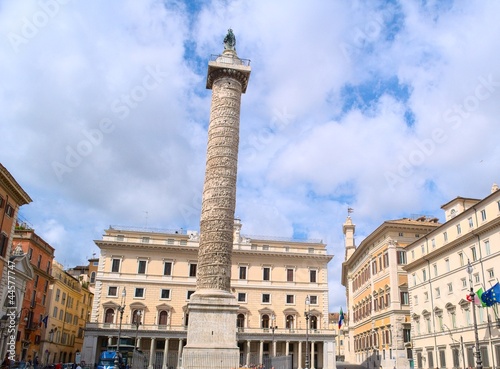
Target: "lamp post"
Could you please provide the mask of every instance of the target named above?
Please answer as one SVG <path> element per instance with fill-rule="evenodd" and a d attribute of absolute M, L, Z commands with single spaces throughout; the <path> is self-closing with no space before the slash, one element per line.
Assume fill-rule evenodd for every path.
<path fill-rule="evenodd" d="M 119 358 L 120 342 L 121 330 L 123 315 L 125 307 L 125 304 L 126 290 L 124 286 L 121 296 L 122 296 L 120 305 L 117 309 L 120 314 L 119 321 L 119 326 L 117 342 L 115 359 L 114 362 L 114 369 L 119 369 Z"/>
<path fill-rule="evenodd" d="M 481 355 L 479 347 L 479 340 L 477 323 L 476 316 L 474 298 L 475 300 L 475 294 L 473 290 L 473 282 L 472 278 L 473 268 L 469 260 L 468 259 L 467 272 L 469 275 L 470 291 L 470 295 L 472 307 L 474 328 L 475 340 L 476 369 L 481 369 L 483 368 L 481 359 Z"/>
<path fill-rule="evenodd" d="M 305 365 L 305 369 L 309 369 L 309 328 L 310 308 L 310 298 L 308 294 L 306 297 L 305 303 L 305 307 L 306 309 L 304 315 L 305 315 L 306 323 L 306 350 Z"/>
<path fill-rule="evenodd" d="M 275 338 L 274 334 L 276 329 L 278 328 L 275 324 L 275 318 L 276 318 L 274 314 L 272 314 L 271 317 L 271 322 L 272 338 L 273 356 L 274 358 L 276 355 Z"/>
<path fill-rule="evenodd" d="M 135 342 L 134 350 L 137 350 L 138 331 L 139 326 L 143 323 L 141 323 L 142 310 L 137 310 L 135 315 L 135 319 L 134 323 L 136 327 L 136 331 Z"/>

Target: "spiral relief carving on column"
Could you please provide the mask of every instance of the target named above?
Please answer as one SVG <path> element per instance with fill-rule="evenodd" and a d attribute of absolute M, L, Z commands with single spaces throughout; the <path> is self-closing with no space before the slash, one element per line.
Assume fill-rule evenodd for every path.
<path fill-rule="evenodd" d="M 236 73 L 229 73 L 225 70 L 218 70 L 209 76 L 213 81 L 212 89 L 213 91 L 208 134 L 208 145 L 200 227 L 200 241 L 198 257 L 197 284 L 197 289 L 214 289 L 226 291 L 230 290 L 231 257 L 233 242 L 233 230 L 236 195 L 237 161 L 238 156 L 240 104 L 242 89 L 241 77 Z"/>

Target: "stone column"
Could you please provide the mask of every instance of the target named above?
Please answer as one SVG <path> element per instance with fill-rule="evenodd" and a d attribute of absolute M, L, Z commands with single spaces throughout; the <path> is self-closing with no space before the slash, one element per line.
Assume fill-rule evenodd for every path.
<path fill-rule="evenodd" d="M 298 344 L 298 369 L 302 369 L 302 341 L 299 341 Z"/>
<path fill-rule="evenodd" d="M 164 351 L 163 360 L 162 369 L 167 369 L 168 367 L 168 358 L 169 342 L 169 338 L 166 338 L 165 341 Z"/>
<path fill-rule="evenodd" d="M 259 344 L 259 364 L 262 364 L 263 362 L 263 347 L 264 341 L 261 340 Z"/>
<path fill-rule="evenodd" d="M 247 342 L 247 347 L 246 360 L 246 364 L 248 368 L 250 365 L 251 346 L 251 342 L 249 339 Z"/>
<path fill-rule="evenodd" d="M 189 319 L 187 337 L 187 344 L 184 350 L 183 361 L 183 369 L 197 369 L 197 358 L 204 357 L 209 364 L 206 369 L 214 367 L 225 369 L 236 368 L 239 364 L 239 351 L 236 338 L 237 333 L 236 320 L 238 304 L 230 289 L 234 215 L 236 203 L 236 187 L 241 95 L 246 89 L 251 70 L 248 61 L 238 58 L 235 48 L 235 37 L 230 29 L 224 41 L 225 51 L 214 60 L 209 62 L 206 87 L 213 90 L 208 133 L 208 143 L 200 225 L 200 241 L 198 251 L 197 286 L 196 291 L 191 297 L 188 307 Z"/>
<path fill-rule="evenodd" d="M 154 368 L 155 354 L 155 338 L 151 338 L 150 350 L 149 361 L 148 369 L 152 369 Z"/>
<path fill-rule="evenodd" d="M 289 354 L 289 347 L 290 341 L 287 340 L 286 342 L 285 351 L 285 355 L 288 356 Z"/>
<path fill-rule="evenodd" d="M 310 356 L 310 368 L 313 369 L 315 368 L 314 358 L 315 348 L 315 342 L 313 341 L 311 341 Z"/>
<path fill-rule="evenodd" d="M 178 357 L 177 368 L 182 368 L 180 364 L 180 358 L 182 357 L 183 353 L 183 339 L 179 339 L 178 352 Z"/>

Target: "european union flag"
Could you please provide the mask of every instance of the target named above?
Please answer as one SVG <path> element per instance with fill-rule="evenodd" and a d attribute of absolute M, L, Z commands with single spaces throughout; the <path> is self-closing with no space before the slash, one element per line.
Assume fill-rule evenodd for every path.
<path fill-rule="evenodd" d="M 492 306 L 496 303 L 500 303 L 500 283 L 497 282 L 495 285 L 486 291 L 481 295 L 481 299 L 488 307 Z"/>

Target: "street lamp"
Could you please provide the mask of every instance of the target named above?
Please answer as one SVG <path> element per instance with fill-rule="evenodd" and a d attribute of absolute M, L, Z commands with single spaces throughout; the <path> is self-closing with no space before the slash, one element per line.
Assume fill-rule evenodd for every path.
<path fill-rule="evenodd" d="M 470 291 L 470 296 L 472 307 L 473 316 L 474 332 L 475 336 L 476 362 L 476 369 L 481 369 L 483 368 L 481 359 L 481 355 L 479 347 L 479 340 L 477 322 L 476 318 L 475 305 L 475 294 L 473 290 L 473 283 L 472 279 L 473 267 L 468 259 L 467 271 L 469 275 Z"/>
<path fill-rule="evenodd" d="M 122 295 L 121 302 L 120 306 L 117 309 L 120 314 L 118 337 L 117 340 L 116 353 L 114 363 L 114 369 L 119 369 L 119 358 L 120 342 L 121 330 L 123 315 L 125 307 L 125 303 L 126 291 L 125 286 L 122 291 Z"/>
<path fill-rule="evenodd" d="M 308 294 L 306 297 L 305 303 L 305 307 L 306 309 L 304 313 L 306 321 L 306 350 L 305 365 L 305 369 L 309 369 L 309 328 L 310 308 L 310 298 Z"/>
<path fill-rule="evenodd" d="M 274 314 L 272 314 L 271 317 L 271 322 L 272 338 L 273 356 L 273 357 L 276 356 L 275 338 L 274 334 L 276 329 L 278 328 L 275 322 L 275 318 L 276 318 Z"/>
<path fill-rule="evenodd" d="M 142 324 L 141 322 L 142 310 L 137 310 L 135 315 L 135 319 L 134 323 L 136 327 L 135 345 L 134 349 L 137 350 L 137 345 L 138 329 L 141 324 Z"/>

